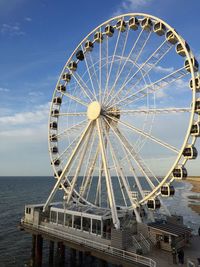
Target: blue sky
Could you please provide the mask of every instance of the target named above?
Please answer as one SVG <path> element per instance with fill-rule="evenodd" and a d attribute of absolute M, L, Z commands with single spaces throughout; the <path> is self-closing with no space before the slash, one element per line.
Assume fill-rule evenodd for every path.
<path fill-rule="evenodd" d="M 200 4 L 199 0 L 167 0 L 163 1 L 149 0 L 126 0 L 120 1 L 114 0 L 90 1 L 38 0 L 0 0 L 0 111 L 1 135 L 0 158 L 0 175 L 51 175 L 52 171 L 48 154 L 47 137 L 48 104 L 51 100 L 52 95 L 58 76 L 71 53 L 79 42 L 94 28 L 104 21 L 117 14 L 123 13 L 136 12 L 148 13 L 160 17 L 174 27 L 189 43 L 195 55 L 200 59 L 200 18 L 199 14 Z M 197 175 L 199 161 L 194 162 Z M 199 147 L 199 141 L 196 146 Z"/>

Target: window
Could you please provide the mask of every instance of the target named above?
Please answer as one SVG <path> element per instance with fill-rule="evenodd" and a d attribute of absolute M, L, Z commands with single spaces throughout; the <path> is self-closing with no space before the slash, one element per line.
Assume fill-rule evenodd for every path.
<path fill-rule="evenodd" d="M 57 212 L 53 211 L 51 211 L 51 214 L 50 219 L 51 217 L 51 222 L 56 223 L 57 221 Z"/>
<path fill-rule="evenodd" d="M 31 208 L 28 208 L 27 206 L 26 210 L 26 214 L 31 214 Z"/>
<path fill-rule="evenodd" d="M 90 224 L 91 226 L 90 218 L 87 218 L 83 217 L 82 226 L 83 230 L 86 231 L 90 232 Z"/>
<path fill-rule="evenodd" d="M 92 233 L 94 233 L 98 235 L 101 235 L 101 221 L 94 219 L 92 221 Z"/>
<path fill-rule="evenodd" d="M 58 224 L 62 224 L 63 226 L 64 222 L 64 213 L 58 212 Z"/>
<path fill-rule="evenodd" d="M 169 243 L 169 236 L 168 235 L 164 235 L 163 239 L 165 243 Z"/>
<path fill-rule="evenodd" d="M 72 215 L 70 214 L 65 214 L 65 226 L 72 227 Z"/>
<path fill-rule="evenodd" d="M 81 229 L 81 217 L 79 216 L 74 216 L 74 228 L 77 229 Z"/>

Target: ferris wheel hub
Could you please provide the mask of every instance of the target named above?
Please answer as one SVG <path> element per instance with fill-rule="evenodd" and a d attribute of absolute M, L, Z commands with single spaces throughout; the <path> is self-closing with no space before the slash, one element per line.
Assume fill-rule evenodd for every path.
<path fill-rule="evenodd" d="M 88 119 L 92 120 L 96 120 L 99 116 L 101 112 L 101 106 L 99 102 L 95 101 L 93 102 L 91 102 L 88 107 L 87 112 Z"/>

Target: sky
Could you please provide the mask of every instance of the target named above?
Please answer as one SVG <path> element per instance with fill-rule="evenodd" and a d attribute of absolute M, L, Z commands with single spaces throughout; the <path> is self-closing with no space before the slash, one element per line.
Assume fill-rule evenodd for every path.
<path fill-rule="evenodd" d="M 105 0 L 97 1 L 87 0 L 83 1 L 45 0 L 0 0 L 0 126 L 0 176 L 19 175 L 53 175 L 49 157 L 47 139 L 47 130 L 49 106 L 58 77 L 66 61 L 79 42 L 94 28 L 106 20 L 116 15 L 126 13 L 135 12 L 148 13 L 161 18 L 172 26 L 186 39 L 197 58 L 200 59 L 200 18 L 199 14 L 200 6 L 200 0 L 159 0 Z M 194 162 L 196 172 L 192 175 L 199 175 L 200 167 L 200 157 Z M 198 141 L 196 147 L 200 149 L 200 142 Z"/>

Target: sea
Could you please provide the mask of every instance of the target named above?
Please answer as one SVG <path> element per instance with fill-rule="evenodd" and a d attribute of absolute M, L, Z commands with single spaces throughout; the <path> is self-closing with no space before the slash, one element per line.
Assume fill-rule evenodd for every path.
<path fill-rule="evenodd" d="M 21 218 L 24 213 L 24 208 L 25 204 L 33 204 L 44 203 L 48 196 L 56 180 L 51 177 L 0 177 L 0 267 L 26 267 L 30 266 L 32 240 L 31 235 L 19 230 L 18 226 Z M 183 215 L 184 222 L 187 226 L 192 228 L 194 233 L 197 233 L 197 230 L 200 224 L 200 217 L 198 214 L 188 207 L 189 202 L 188 197 L 190 195 L 195 195 L 191 191 L 192 186 L 188 183 L 184 182 L 179 182 L 175 185 L 176 189 L 176 196 L 170 199 L 165 200 L 165 204 L 169 207 L 171 212 L 175 214 Z M 65 266 L 89 266 L 93 267 L 104 266 L 115 267 L 115 265 L 103 262 L 88 255 L 81 263 L 80 260 L 71 258 L 70 250 L 66 248 L 66 255 Z M 43 258 L 43 263 L 42 267 L 49 267 L 48 262 L 48 245 L 47 241 L 44 241 Z M 55 261 L 54 267 L 58 266 Z M 59 200 L 59 193 L 57 197 Z"/>

